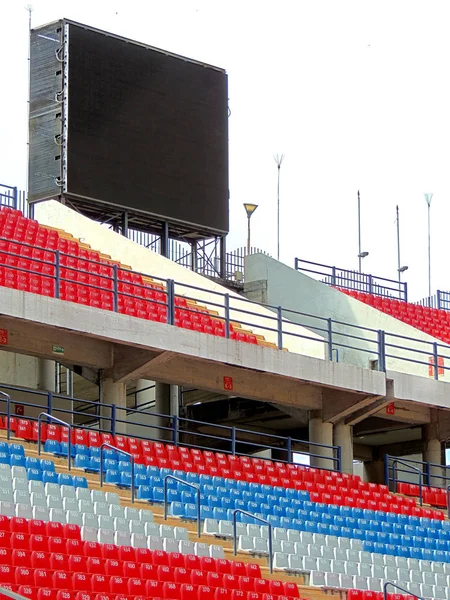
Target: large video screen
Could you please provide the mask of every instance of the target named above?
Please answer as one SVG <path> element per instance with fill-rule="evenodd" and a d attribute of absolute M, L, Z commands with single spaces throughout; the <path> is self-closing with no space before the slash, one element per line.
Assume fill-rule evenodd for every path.
<path fill-rule="evenodd" d="M 68 83 L 66 193 L 68 197 L 91 200 L 127 209 L 140 211 L 168 221 L 190 224 L 217 234 L 227 233 L 229 229 L 228 152 L 228 114 L 227 77 L 224 71 L 75 24 L 70 23 L 68 40 Z"/>

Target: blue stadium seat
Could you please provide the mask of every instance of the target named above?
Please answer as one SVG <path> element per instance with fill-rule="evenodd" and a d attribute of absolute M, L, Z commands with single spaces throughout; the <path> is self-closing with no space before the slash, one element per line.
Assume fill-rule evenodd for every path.
<path fill-rule="evenodd" d="M 69 450 L 69 446 L 68 442 L 60 442 L 60 451 L 59 455 L 67 458 Z M 71 445 L 71 457 L 75 457 L 76 456 L 76 452 L 75 447 L 74 445 Z"/>
<path fill-rule="evenodd" d="M 197 511 L 197 506 L 198 505 L 189 503 L 184 506 L 185 512 L 185 518 L 188 519 L 197 519 L 198 516 Z M 202 513 L 204 515 L 206 511 L 207 518 L 213 518 L 212 517 L 212 509 L 209 509 L 209 507 L 204 507 L 200 507 L 200 515 L 201 519 L 206 517 L 202 517 Z M 204 509 L 208 509 L 205 511 Z"/>
<path fill-rule="evenodd" d="M 1 441 L 0 444 L 0 453 L 4 453 L 9 454 L 10 452 L 9 448 L 9 444 L 7 442 Z"/>
<path fill-rule="evenodd" d="M 225 484 L 226 481 L 225 478 L 217 476 L 213 476 L 213 484 L 215 488 L 222 487 L 226 487 Z"/>
<path fill-rule="evenodd" d="M 40 459 L 39 459 L 35 457 L 31 457 L 27 456 L 25 460 L 25 465 L 27 469 L 37 469 L 41 470 L 41 466 Z"/>
<path fill-rule="evenodd" d="M 160 477 L 160 469 L 157 467 L 152 465 L 148 465 L 150 466 L 147 466 L 147 474 L 149 477 L 152 476 L 156 476 Z"/>
<path fill-rule="evenodd" d="M 50 453 L 57 455 L 60 455 L 61 452 L 60 443 L 55 440 L 46 440 L 44 444 L 44 451 Z"/>
<path fill-rule="evenodd" d="M 105 446 L 102 450 L 102 456 L 105 461 L 107 459 L 115 461 L 124 460 L 121 458 L 119 458 L 119 454 L 114 450 L 106 447 Z M 120 457 L 122 457 L 121 453 Z"/>
<path fill-rule="evenodd" d="M 118 462 L 118 467 L 117 465 L 118 470 L 122 472 L 126 472 L 131 474 L 132 466 L 130 462 L 122 461 L 122 460 Z"/>
<path fill-rule="evenodd" d="M 172 489 L 168 488 L 167 491 L 167 501 L 170 502 L 180 502 L 181 500 L 181 492 L 177 489 Z"/>
<path fill-rule="evenodd" d="M 213 509 L 213 518 L 217 520 L 226 520 L 227 518 L 227 510 L 223 508 L 217 507 Z"/>
<path fill-rule="evenodd" d="M 422 558 L 422 548 L 412 547 L 410 548 L 409 549 L 409 553 L 411 558 L 415 558 L 421 560 Z"/>
<path fill-rule="evenodd" d="M 261 484 L 253 482 L 249 482 L 248 486 L 248 490 L 254 493 L 262 493 L 262 488 Z"/>
<path fill-rule="evenodd" d="M 132 473 L 128 472 L 119 471 L 120 475 L 120 483 L 118 484 L 122 487 L 131 487 L 132 479 L 131 474 Z"/>
<path fill-rule="evenodd" d="M 138 487 L 137 494 L 137 499 L 144 500 L 150 500 L 152 496 L 151 489 L 149 486 L 146 486 L 142 485 Z"/>
<path fill-rule="evenodd" d="M 100 458 L 101 452 L 100 447 L 92 446 L 90 446 L 89 449 L 90 453 L 90 457 Z"/>
<path fill-rule="evenodd" d="M 289 507 L 286 507 L 285 512 L 286 517 L 290 519 L 293 519 L 297 517 L 297 513 L 298 513 L 297 509 Z"/>
<path fill-rule="evenodd" d="M 164 488 L 162 487 L 154 487 L 152 491 L 152 502 L 159 503 L 163 503 L 164 501 Z"/>
<path fill-rule="evenodd" d="M 58 474 L 54 471 L 44 471 L 46 470 L 42 471 L 42 480 L 44 484 L 47 483 L 58 483 Z"/>
<path fill-rule="evenodd" d="M 89 455 L 77 454 L 74 461 L 74 467 L 79 468 L 85 469 L 89 469 L 90 461 Z"/>
<path fill-rule="evenodd" d="M 14 443 L 12 444 L 10 444 L 9 451 L 10 455 L 13 454 L 20 455 L 24 457 L 25 455 L 24 447 L 22 444 L 18 444 Z"/>
<path fill-rule="evenodd" d="M 89 449 L 87 446 L 79 444 L 78 444 L 74 446 L 76 455 L 85 455 L 89 457 L 90 455 Z"/>
<path fill-rule="evenodd" d="M 44 471 L 51 472 L 55 472 L 55 465 L 53 461 L 46 459 L 41 459 L 40 464 L 41 462 L 41 470 Z"/>
<path fill-rule="evenodd" d="M 110 469 L 111 470 L 107 470 L 105 476 L 104 474 L 104 479 L 105 483 L 115 484 L 116 485 L 120 485 L 121 481 L 121 475 L 119 471 L 118 470 Z"/>
<path fill-rule="evenodd" d="M 298 498 L 305 501 L 309 501 L 310 500 L 310 496 L 308 491 L 304 490 L 299 490 L 298 493 Z"/>
<path fill-rule="evenodd" d="M 27 471 L 27 476 L 29 481 L 42 481 L 43 479 L 43 475 L 41 470 L 40 469 L 32 468 L 28 468 Z"/>
<path fill-rule="evenodd" d="M 117 470 L 121 470 L 119 467 L 119 463 L 115 460 L 108 458 L 102 460 L 103 468 L 105 471 L 110 469 Z"/>
<path fill-rule="evenodd" d="M 143 475 L 147 476 L 147 472 L 146 467 L 145 465 L 139 463 L 135 463 L 134 468 L 135 475 L 140 474 L 138 475 Z"/>
<path fill-rule="evenodd" d="M 189 472 L 187 474 L 186 472 L 184 479 L 189 483 L 197 485 L 199 484 L 199 476 L 197 473 Z"/>
<path fill-rule="evenodd" d="M 97 473 L 101 470 L 100 469 L 101 464 L 100 457 L 91 456 L 89 460 L 89 465 L 88 470 L 91 472 Z"/>
<path fill-rule="evenodd" d="M 229 497 L 223 497 L 221 503 L 222 508 L 226 509 L 227 510 L 232 509 L 234 506 L 234 501 Z"/>
<path fill-rule="evenodd" d="M 146 473 L 138 473 L 136 474 L 135 475 L 135 486 L 144 485 L 148 485 L 149 481 L 148 477 L 147 477 Z"/>
<path fill-rule="evenodd" d="M 170 505 L 169 510 L 169 514 L 172 516 L 181 518 L 185 518 L 186 515 L 185 506 L 182 502 L 172 502 Z"/>
<path fill-rule="evenodd" d="M 167 475 L 173 475 L 173 470 L 171 469 L 165 468 L 161 468 L 160 471 L 160 476 L 163 480 Z"/>
<path fill-rule="evenodd" d="M 386 554 L 386 544 L 379 542 L 374 542 L 373 548 L 373 552 L 375 553 Z"/>
<path fill-rule="evenodd" d="M 10 467 L 16 466 L 25 467 L 26 465 L 25 456 L 21 454 L 10 454 L 9 457 Z"/>
<path fill-rule="evenodd" d="M 219 497 L 215 496 L 208 495 L 207 500 L 208 506 L 212 507 L 213 508 L 217 507 L 221 507 L 221 500 Z"/>
<path fill-rule="evenodd" d="M 231 487 L 240 491 L 250 491 L 250 483 L 246 481 L 240 480 L 236 481 L 231 479 L 226 480 L 232 483 Z"/>
<path fill-rule="evenodd" d="M 73 486 L 77 488 L 79 487 L 82 488 L 88 488 L 88 483 L 86 477 L 80 476 L 73 476 Z"/>
<path fill-rule="evenodd" d="M 72 475 L 64 473 L 60 473 L 57 477 L 58 477 L 58 484 L 61 485 L 72 486 L 73 488 L 73 479 Z"/>

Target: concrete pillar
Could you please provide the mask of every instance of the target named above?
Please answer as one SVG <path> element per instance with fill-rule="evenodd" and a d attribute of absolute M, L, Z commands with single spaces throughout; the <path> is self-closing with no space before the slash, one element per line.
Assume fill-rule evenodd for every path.
<path fill-rule="evenodd" d="M 442 449 L 442 445 L 440 439 L 439 416 L 438 411 L 434 409 L 430 409 L 430 423 L 422 426 L 423 452 L 423 461 L 440 465 L 445 464 L 445 458 L 443 462 Z M 438 466 L 430 467 L 430 482 L 424 481 L 424 483 L 431 486 L 440 487 L 445 484 L 442 479 L 443 469 Z"/>
<path fill-rule="evenodd" d="M 38 359 L 38 389 L 53 392 L 55 392 L 56 370 L 56 365 L 55 361 L 44 359 Z"/>
<path fill-rule="evenodd" d="M 126 409 L 126 383 L 115 383 L 112 378 L 105 378 L 101 380 L 100 389 L 100 400 L 101 404 L 115 404 L 118 409 Z M 101 406 L 100 411 L 101 417 L 106 417 L 100 420 L 100 427 L 108 432 L 111 428 L 111 422 L 109 418 L 111 417 L 111 410 L 109 406 Z M 116 422 L 116 433 L 121 434 L 127 434 L 127 422 Z M 127 420 L 126 410 L 116 410 L 116 418 L 125 421 Z"/>
<path fill-rule="evenodd" d="M 342 472 L 346 473 L 353 474 L 353 434 L 352 427 L 343 423 L 337 423 L 334 427 L 334 446 L 341 446 L 341 466 Z"/>
<path fill-rule="evenodd" d="M 383 484 L 385 483 L 384 478 L 384 463 L 383 459 L 376 459 L 364 463 L 364 480 L 368 482 Z"/>
<path fill-rule="evenodd" d="M 311 457 L 311 466 L 333 470 L 333 461 L 320 458 L 321 456 L 333 458 L 333 452 L 331 448 L 325 448 L 321 446 L 316 446 L 310 442 L 313 442 L 328 446 L 333 446 L 333 426 L 331 423 L 323 422 L 321 418 L 315 416 L 309 420 L 309 439 L 310 443 L 309 450 L 312 454 L 319 455 L 316 457 Z"/>
<path fill-rule="evenodd" d="M 442 465 L 442 446 L 440 441 L 436 439 L 424 439 L 423 456 L 424 461 L 438 465 Z M 439 467 L 435 466 L 430 468 L 430 479 L 429 486 L 439 487 L 443 485 L 442 475 L 443 469 Z"/>

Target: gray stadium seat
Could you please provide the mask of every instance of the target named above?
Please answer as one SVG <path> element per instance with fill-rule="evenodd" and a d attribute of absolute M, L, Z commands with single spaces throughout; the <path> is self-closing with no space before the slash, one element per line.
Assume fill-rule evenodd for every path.
<path fill-rule="evenodd" d="M 331 562 L 331 569 L 333 573 L 344 574 L 345 574 L 345 561 L 341 560 L 335 560 Z"/>
<path fill-rule="evenodd" d="M 33 519 L 40 520 L 46 522 L 50 521 L 49 509 L 45 507 L 41 506 L 34 506 L 32 507 L 33 513 Z"/>
<path fill-rule="evenodd" d="M 91 492 L 92 491 L 87 488 L 78 487 L 77 489 L 76 487 L 76 496 L 77 500 L 86 500 L 92 503 L 92 499 Z"/>
<path fill-rule="evenodd" d="M 51 495 L 47 495 L 47 507 L 50 509 L 58 509 L 62 510 L 63 508 L 63 504 L 61 496 L 59 495 L 49 494 Z"/>
<path fill-rule="evenodd" d="M 84 541 L 98 542 L 98 529 L 93 527 L 85 526 L 83 525 L 81 528 L 81 539 Z"/>
<path fill-rule="evenodd" d="M 114 543 L 118 546 L 130 546 L 131 544 L 131 536 L 129 532 L 130 531 L 116 530 L 114 536 Z M 125 521 L 124 519 L 125 523 L 128 523 Z"/>
<path fill-rule="evenodd" d="M 287 531 L 285 528 L 280 528 L 276 527 L 272 529 L 273 533 L 273 539 L 279 540 L 282 541 L 286 541 L 288 540 Z"/>
<path fill-rule="evenodd" d="M 31 495 L 33 492 L 38 493 L 45 494 L 45 487 L 43 483 L 44 482 L 32 480 L 28 482 L 28 489 Z"/>
<path fill-rule="evenodd" d="M 104 544 L 114 544 L 115 542 L 114 535 L 114 531 L 111 529 L 101 529 L 101 527 L 98 531 L 98 542 Z"/>
<path fill-rule="evenodd" d="M 358 577 L 357 574 L 354 578 L 354 585 L 355 589 L 363 590 L 367 590 L 368 588 L 368 581 L 367 577 L 359 575 Z"/>
<path fill-rule="evenodd" d="M 288 529 L 288 541 L 295 543 L 296 542 L 300 542 L 300 532 L 296 530 Z"/>
<path fill-rule="evenodd" d="M 78 525 L 80 528 L 83 524 L 82 513 L 81 513 L 77 510 L 67 510 L 66 513 L 66 519 L 68 524 L 71 524 Z"/>
<path fill-rule="evenodd" d="M 303 572 L 304 570 L 304 561 L 303 556 L 301 556 L 296 554 L 294 555 L 288 555 L 289 566 L 289 570 L 291 571 L 298 572 Z"/>
<path fill-rule="evenodd" d="M 130 533 L 132 534 L 134 533 L 138 533 L 144 535 L 145 535 L 145 528 L 144 523 L 138 520 L 130 519 L 132 520 L 128 520 Z"/>
<path fill-rule="evenodd" d="M 345 564 L 346 574 L 349 575 L 355 576 L 359 576 L 359 567 L 358 563 L 351 561 L 347 561 Z"/>
<path fill-rule="evenodd" d="M 125 518 L 115 517 L 110 517 L 113 521 L 113 525 L 114 531 L 119 532 L 123 532 L 128 534 L 130 533 L 129 528 L 129 523 Z M 126 544 L 121 544 L 124 545 Z"/>
<path fill-rule="evenodd" d="M 11 474 L 12 478 L 18 478 L 16 477 L 28 479 L 27 478 L 27 472 L 25 467 L 17 466 L 13 466 L 11 469 Z"/>
<path fill-rule="evenodd" d="M 225 554 L 223 546 L 212 544 L 210 547 L 210 557 L 214 559 L 223 559 L 225 558 Z"/>
<path fill-rule="evenodd" d="M 163 550 L 163 541 L 159 536 L 150 535 L 147 539 L 147 546 L 149 550 Z"/>
<path fill-rule="evenodd" d="M 308 549 L 308 555 L 312 557 L 319 558 L 323 557 L 322 556 L 322 547 L 314 544 L 309 544 Z"/>
<path fill-rule="evenodd" d="M 218 520 L 210 518 L 206 518 L 203 523 L 203 534 L 206 535 L 218 535 L 219 533 L 219 524 Z"/>
<path fill-rule="evenodd" d="M 83 513 L 87 513 L 94 515 L 94 510 L 93 503 L 89 500 L 83 499 L 77 500 L 78 504 L 78 510 Z"/>
<path fill-rule="evenodd" d="M 282 553 L 289 554 L 294 554 L 296 553 L 295 548 L 295 543 L 291 541 L 282 541 L 281 544 L 282 549 Z M 327 548 L 325 547 L 322 549 L 324 550 Z"/>
<path fill-rule="evenodd" d="M 145 534 L 137 533 L 131 533 L 131 546 L 135 548 L 147 548 L 147 537 Z"/>
<path fill-rule="evenodd" d="M 89 527 L 91 527 L 97 529 L 99 528 L 99 521 L 97 516 L 90 512 L 84 512 L 80 511 L 82 514 L 83 525 Z"/>
<path fill-rule="evenodd" d="M 337 588 L 341 588 L 341 584 L 339 574 L 335 573 L 325 573 L 325 582 L 327 587 Z"/>
<path fill-rule="evenodd" d="M 33 513 L 32 509 L 31 504 L 20 504 L 20 503 L 15 505 L 15 516 L 29 520 L 33 519 Z"/>
<path fill-rule="evenodd" d="M 369 577 L 367 580 L 368 590 L 377 592 L 382 591 L 382 584 L 383 580 L 381 578 L 375 577 Z"/>
<path fill-rule="evenodd" d="M 50 521 L 60 522 L 58 523 L 66 524 L 66 512 L 61 508 L 51 508 L 49 509 L 50 515 Z"/>
<path fill-rule="evenodd" d="M 111 517 L 116 518 L 116 517 L 124 519 L 125 517 L 125 512 L 124 508 L 120 505 L 116 504 L 110 504 L 109 507 L 109 513 Z"/>
<path fill-rule="evenodd" d="M 310 575 L 310 585 L 315 586 L 320 586 L 322 587 L 326 585 L 325 576 L 325 574 L 317 571 L 312 571 Z"/>
<path fill-rule="evenodd" d="M 372 577 L 373 574 L 372 569 L 372 565 L 370 564 L 360 562 L 359 565 L 359 570 L 360 576 L 365 578 L 370 577 Z"/>
<path fill-rule="evenodd" d="M 12 488 L 14 491 L 18 490 L 25 491 L 29 493 L 28 479 L 26 478 L 16 477 L 12 479 Z"/>
<path fill-rule="evenodd" d="M 165 552 L 170 553 L 175 552 L 179 552 L 179 541 L 174 538 L 164 538 L 162 539 L 163 543 L 163 548 Z"/>
<path fill-rule="evenodd" d="M 27 489 L 25 490 L 15 490 L 13 493 L 13 498 L 15 503 L 18 504 L 26 504 L 31 505 L 30 499 L 30 495 Z"/>
<path fill-rule="evenodd" d="M 346 561 L 348 557 L 347 550 L 348 549 L 344 548 L 338 547 L 340 548 L 335 548 L 334 555 L 335 560 L 344 561 Z"/>
<path fill-rule="evenodd" d="M 114 523 L 114 519 L 108 515 L 99 515 L 99 529 L 106 530 L 115 531 Z"/>
<path fill-rule="evenodd" d="M 109 518 L 109 504 L 105 502 L 94 501 L 93 506 L 94 504 L 94 513 L 99 516 L 108 516 Z"/>
<path fill-rule="evenodd" d="M 254 543 L 254 547 L 253 550 L 255 554 L 267 555 L 268 553 L 268 540 L 260 537 L 254 537 L 256 538 L 252 538 Z"/>
<path fill-rule="evenodd" d="M 194 545 L 194 552 L 197 556 L 202 557 L 209 557 L 209 548 L 207 544 L 199 542 L 195 542 Z"/>
<path fill-rule="evenodd" d="M 105 503 L 106 501 L 106 495 L 104 491 L 98 490 L 94 489 L 90 491 L 91 495 L 91 500 L 93 503 L 97 502 L 101 502 Z"/>
<path fill-rule="evenodd" d="M 305 571 L 316 571 L 317 569 L 317 558 L 312 557 L 308 556 L 304 556 L 303 558 L 303 562 Z"/>
<path fill-rule="evenodd" d="M 349 575 L 345 574 L 340 574 L 339 577 L 339 587 L 343 589 L 349 589 L 354 588 L 354 576 Z"/>
<path fill-rule="evenodd" d="M 308 551 L 308 545 L 302 542 L 297 542 L 299 543 L 295 543 L 295 553 L 302 556 L 308 556 L 309 552 Z"/>
<path fill-rule="evenodd" d="M 330 572 L 332 571 L 331 566 L 331 560 L 322 558 L 318 558 L 317 563 L 317 570 L 325 572 Z"/>
<path fill-rule="evenodd" d="M 118 494 L 113 492 L 106 492 L 105 497 L 106 502 L 110 504 L 116 504 L 120 505 L 120 498 Z"/>
<path fill-rule="evenodd" d="M 76 498 L 76 490 L 73 486 L 65 485 L 60 485 L 61 493 L 62 498 Z"/>
<path fill-rule="evenodd" d="M 37 506 L 44 507 L 48 508 L 47 503 L 47 499 L 44 493 L 36 492 L 32 492 L 30 495 L 30 500 L 32 507 Z"/>
<path fill-rule="evenodd" d="M 256 538 L 263 537 L 261 533 L 261 527 L 255 524 L 247 524 L 247 534 L 248 536 Z"/>
<path fill-rule="evenodd" d="M 61 487 L 59 484 L 53 483 L 46 483 L 45 486 L 45 493 L 47 496 L 52 495 L 61 497 Z"/>
<path fill-rule="evenodd" d="M 75 497 L 64 497 L 63 495 L 62 499 L 63 505 L 64 510 L 68 510 L 75 511 L 79 512 L 79 507 L 78 502 Z"/>
<path fill-rule="evenodd" d="M 341 537 L 338 538 L 339 548 L 341 548 L 350 549 L 351 547 L 349 538 Z"/>
<path fill-rule="evenodd" d="M 230 521 L 226 521 L 222 520 L 220 521 L 219 522 L 219 533 L 221 537 L 232 538 L 233 536 L 233 525 Z"/>
<path fill-rule="evenodd" d="M 163 524 L 161 524 L 159 529 L 160 529 L 159 533 L 160 537 L 165 538 L 171 539 L 175 539 L 175 532 L 173 527 Z"/>
<path fill-rule="evenodd" d="M 279 570 L 289 570 L 289 559 L 287 554 L 283 553 L 277 553 L 279 552 L 275 553 L 274 554 L 274 559 L 273 563 L 274 569 Z"/>
<path fill-rule="evenodd" d="M 181 540 L 179 544 L 179 552 L 184 555 L 190 554 L 194 554 L 194 542 L 193 542 L 189 540 Z"/>
<path fill-rule="evenodd" d="M 133 507 L 125 507 L 125 517 L 129 520 L 134 520 L 138 521 L 141 520 L 140 513 L 139 509 L 137 509 Z M 149 512 L 151 511 L 146 511 Z"/>
<path fill-rule="evenodd" d="M 144 525 L 145 530 L 145 534 L 148 536 L 155 536 L 160 537 L 160 528 L 158 524 L 151 522 L 146 522 Z"/>
<path fill-rule="evenodd" d="M 139 512 L 139 517 L 141 521 L 141 522 L 145 523 L 150 522 L 154 522 L 154 518 L 153 513 L 151 510 L 145 509 L 140 509 Z"/>

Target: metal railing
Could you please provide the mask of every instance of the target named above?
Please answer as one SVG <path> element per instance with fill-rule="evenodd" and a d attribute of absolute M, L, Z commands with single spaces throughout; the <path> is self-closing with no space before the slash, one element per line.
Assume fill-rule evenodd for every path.
<path fill-rule="evenodd" d="M 386 581 L 383 586 L 383 596 L 384 600 L 388 600 L 388 596 L 387 589 L 390 586 L 410 596 L 412 596 L 419 599 L 420 600 L 425 600 L 423 597 L 413 593 L 406 589 L 392 582 L 388 581 Z"/>
<path fill-rule="evenodd" d="M 72 425 L 45 412 L 41 412 L 39 415 L 37 420 L 38 424 L 38 439 L 37 443 L 38 449 L 38 455 L 41 456 L 41 433 L 42 417 L 48 418 L 47 420 L 55 422 L 68 428 L 68 470 L 71 471 L 72 449 Z"/>
<path fill-rule="evenodd" d="M 394 487 L 394 492 L 397 493 L 397 486 L 398 482 L 397 473 L 397 465 L 400 464 L 407 467 L 414 472 L 418 473 L 419 477 L 419 492 L 420 506 L 424 505 L 423 504 L 423 484 L 422 480 L 423 474 L 421 470 L 413 465 L 411 465 L 407 462 L 403 460 L 395 458 L 392 462 L 392 479 Z"/>
<path fill-rule="evenodd" d="M 445 465 L 412 459 L 403 458 L 399 460 L 396 456 L 385 455 L 384 462 L 384 477 L 386 485 L 393 484 L 393 491 L 397 490 L 398 483 L 413 483 L 408 479 L 401 479 L 398 473 L 405 476 L 418 474 L 418 480 L 417 484 L 420 488 L 427 487 L 446 488 L 450 481 L 450 467 Z M 394 462 L 402 465 L 407 468 L 402 469 L 393 465 Z"/>
<path fill-rule="evenodd" d="M 9 244 L 0 250 L 0 254 L 15 263 L 2 265 L 5 276 L 12 271 L 37 277 L 42 285 L 44 281 L 50 282 L 50 296 L 90 304 L 85 296 L 78 298 L 77 293 L 80 288 L 86 296 L 88 291 L 98 293 L 97 303 L 104 309 L 147 318 L 147 309 L 152 311 L 152 317 L 172 325 L 183 325 L 180 319 L 185 315 L 196 315 L 194 319 L 200 319 L 198 311 L 188 305 L 183 306 L 182 299 L 206 304 L 219 314 L 209 317 L 212 323 L 221 330 L 222 337 L 237 339 L 239 334 L 233 331 L 233 322 L 237 321 L 249 330 L 254 329 L 272 339 L 279 349 L 297 340 L 308 340 L 312 346 L 321 347 L 328 360 L 332 360 L 338 350 L 340 362 L 347 362 L 345 355 L 350 351 L 358 354 L 357 364 L 366 359 L 368 366 L 376 361 L 378 370 L 383 371 L 398 361 L 415 365 L 414 374 L 425 375 L 430 367 L 435 380 L 450 371 L 450 347 L 443 343 L 427 341 L 302 312 L 280 306 L 266 305 L 260 307 L 252 301 L 238 295 L 208 289 L 121 268 L 115 264 L 79 257 L 57 250 L 45 250 L 46 254 L 53 256 L 52 261 L 23 254 L 21 248 L 26 248 L 29 253 L 36 249 L 33 245 L 0 237 L 0 243 Z M 30 291 L 30 283 L 18 281 L 13 285 L 19 290 Z M 150 277 L 155 281 L 155 288 L 150 288 L 138 278 L 143 276 Z M 130 303 L 137 309 L 126 309 L 126 303 Z M 416 373 L 418 364 L 423 373 Z M 200 324 L 196 331 L 203 331 Z"/>
<path fill-rule="evenodd" d="M 200 491 L 200 487 L 186 481 L 173 475 L 167 474 L 164 478 L 164 494 L 163 498 L 164 502 L 164 520 L 167 520 L 168 504 L 167 500 L 168 480 L 172 480 L 178 482 L 191 488 L 195 490 L 197 499 L 197 537 L 200 538 L 201 536 L 201 506 Z"/>
<path fill-rule="evenodd" d="M 407 288 L 407 283 L 355 271 L 295 258 L 295 269 L 301 272 L 320 276 L 322 282 L 332 286 L 361 292 L 389 298 L 393 298 L 406 301 L 408 297 Z"/>
<path fill-rule="evenodd" d="M 7 440 L 11 439 L 10 438 L 11 428 L 11 400 L 10 395 L 2 391 L 0 391 L 0 398 L 6 399 L 5 400 L 7 404 L 6 413 L 7 423 L 6 421 L 7 435 Z"/>
<path fill-rule="evenodd" d="M 103 463 L 103 448 L 108 448 L 115 451 L 120 454 L 124 455 L 130 458 L 131 466 L 131 502 L 134 503 L 135 499 L 135 480 L 134 457 L 132 454 L 125 451 L 110 444 L 105 442 L 101 444 L 100 449 L 100 486 L 103 487 L 103 470 L 104 472 Z"/>
<path fill-rule="evenodd" d="M 6 588 L 0 586 L 0 594 L 13 599 L 14 600 L 28 600 L 30 599 L 26 597 L 13 591 Z"/>
<path fill-rule="evenodd" d="M 273 546 L 272 527 L 271 523 L 267 520 L 242 509 L 237 508 L 233 510 L 233 548 L 234 556 L 238 555 L 237 554 L 237 514 L 239 513 L 247 516 L 268 526 L 268 543 L 269 565 L 269 569 L 270 573 L 273 573 Z"/>
<path fill-rule="evenodd" d="M 7 391 L 0 392 L 0 416 L 5 416 L 11 427 L 12 409 L 15 405 L 14 392 L 20 393 L 20 401 L 16 403 L 24 407 L 24 413 L 45 408 L 48 415 L 55 413 L 62 416 L 68 415 L 73 428 L 88 431 L 94 430 L 115 435 L 117 424 L 127 424 L 129 434 L 138 439 L 154 441 L 165 441 L 174 445 L 205 450 L 218 451 L 228 454 L 240 456 L 250 456 L 262 450 L 272 449 L 284 453 L 284 457 L 277 457 L 277 462 L 292 463 L 296 452 L 309 456 L 313 463 L 315 458 L 322 460 L 322 466 L 314 468 L 319 469 L 341 471 L 340 447 L 325 445 L 306 440 L 263 433 L 256 431 L 179 417 L 175 415 L 168 415 L 119 407 L 114 404 L 95 402 L 27 388 L 0 383 L 0 388 Z M 81 417 L 85 418 L 91 416 L 88 423 L 77 424 L 77 418 Z M 73 410 L 72 405 L 83 404 L 84 410 Z M 33 422 L 38 418 L 31 416 L 22 417 Z M 319 448 L 326 451 L 327 457 L 317 452 Z M 29 401 L 27 396 L 41 400 L 36 402 Z M 151 422 L 143 423 L 143 416 L 148 417 Z M 202 432 L 203 426 L 209 432 Z M 59 406 L 54 406 L 56 399 Z M 160 422 L 165 421 L 165 425 Z"/>

